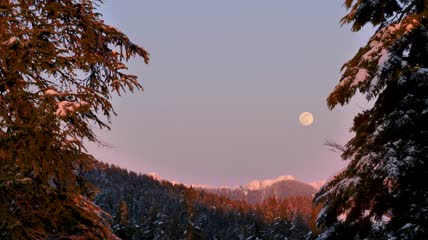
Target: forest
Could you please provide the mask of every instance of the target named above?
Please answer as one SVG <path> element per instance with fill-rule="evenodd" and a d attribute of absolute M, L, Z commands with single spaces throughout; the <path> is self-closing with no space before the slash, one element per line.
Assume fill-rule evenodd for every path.
<path fill-rule="evenodd" d="M 281 199 L 271 197 L 258 204 L 250 204 L 245 201 L 231 200 L 224 196 L 208 193 L 203 189 L 197 189 L 164 181 L 160 182 L 151 176 L 137 174 L 115 166 L 102 163 L 98 163 L 94 170 L 83 173 L 84 178 L 97 187 L 99 191 L 95 198 L 95 203 L 111 216 L 111 225 L 116 235 L 123 239 L 285 239 L 311 239 L 317 231 L 315 220 L 320 208 L 312 208 L 312 196 L 302 196 L 296 195 Z"/>

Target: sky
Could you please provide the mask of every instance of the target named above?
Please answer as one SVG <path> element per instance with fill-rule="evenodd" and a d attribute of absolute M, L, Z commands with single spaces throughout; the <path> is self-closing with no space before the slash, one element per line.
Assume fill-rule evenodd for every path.
<path fill-rule="evenodd" d="M 98 10 L 107 24 L 115 26 L 129 36 L 131 40 L 149 51 L 152 60 L 146 66 L 140 58 L 128 63 L 129 71 L 137 75 L 145 91 L 113 98 L 113 104 L 118 115 L 112 121 L 112 131 L 96 131 L 101 139 L 111 147 L 102 147 L 92 144 L 88 146 L 89 151 L 99 160 L 117 165 L 139 173 L 155 172 L 165 179 L 189 184 L 204 184 L 212 186 L 231 186 L 242 185 L 254 179 L 267 179 L 285 175 L 292 175 L 305 183 L 329 178 L 347 164 L 340 159 L 340 154 L 323 145 L 328 139 L 344 145 L 353 135 L 349 131 L 355 114 L 367 108 L 367 100 L 358 96 L 348 105 L 329 110 L 326 104 L 326 98 L 340 78 L 340 67 L 355 54 L 359 47 L 364 46 L 373 31 L 370 26 L 357 33 L 351 32 L 348 26 L 340 27 L 339 21 L 346 11 L 342 1 L 258 0 L 217 0 L 213 1 L 187 0 L 174 1 L 170 0 L 153 1 L 143 0 L 106 0 Z M 313 124 L 305 127 L 300 124 L 298 119 L 301 112 L 311 112 L 314 116 Z"/>

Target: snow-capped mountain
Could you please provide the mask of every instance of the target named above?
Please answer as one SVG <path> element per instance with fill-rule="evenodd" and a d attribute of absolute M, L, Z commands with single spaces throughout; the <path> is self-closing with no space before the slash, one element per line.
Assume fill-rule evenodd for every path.
<path fill-rule="evenodd" d="M 278 200 L 282 200 L 288 197 L 298 196 L 311 197 L 326 183 L 326 180 L 315 181 L 310 183 L 305 183 L 296 179 L 293 175 L 284 175 L 273 179 L 253 180 L 246 184 L 233 187 L 226 186 L 218 187 L 214 187 L 204 184 L 194 184 L 187 186 L 197 189 L 202 189 L 209 193 L 214 193 L 214 194 L 227 197 L 233 200 L 242 200 L 252 204 L 262 203 L 264 201 L 272 197 L 276 198 Z M 159 181 L 167 181 L 156 173 L 149 173 L 148 175 Z M 169 181 L 173 184 L 180 184 L 179 182 Z"/>
<path fill-rule="evenodd" d="M 294 176 L 281 176 L 275 179 L 254 180 L 244 185 L 231 188 L 226 187 L 220 188 L 205 188 L 206 191 L 212 193 L 219 195 L 225 196 L 233 200 L 243 200 L 249 203 L 254 204 L 261 203 L 265 200 L 269 198 L 273 197 L 279 200 L 294 196 L 303 196 L 312 197 L 317 191 L 317 189 L 310 185 L 297 180 Z"/>
<path fill-rule="evenodd" d="M 323 180 L 322 180 L 311 182 L 308 184 L 318 190 L 328 181 L 325 179 Z"/>
<path fill-rule="evenodd" d="M 288 175 L 284 176 L 281 176 L 275 179 L 256 180 L 254 180 L 243 186 L 243 188 L 250 190 L 258 190 L 269 187 L 276 183 L 278 183 L 284 181 L 296 180 L 294 176 Z"/>

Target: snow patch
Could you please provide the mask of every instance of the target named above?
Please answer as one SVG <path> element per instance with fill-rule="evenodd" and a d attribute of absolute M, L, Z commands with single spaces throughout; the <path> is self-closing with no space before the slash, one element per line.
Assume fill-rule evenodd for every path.
<path fill-rule="evenodd" d="M 378 71 L 382 71 L 382 70 L 384 67 L 385 63 L 389 60 L 390 56 L 390 54 L 388 50 L 386 49 L 382 49 L 380 53 L 380 56 L 378 60 Z"/>
<path fill-rule="evenodd" d="M 44 94 L 50 96 L 61 96 L 62 94 L 57 92 L 57 91 L 53 89 L 49 89 L 45 91 L 44 90 Z"/>
<path fill-rule="evenodd" d="M 15 43 L 19 43 L 19 41 L 17 37 L 12 37 L 8 40 L 3 42 L 2 44 L 5 45 L 14 45 Z"/>
<path fill-rule="evenodd" d="M 374 95 L 374 92 L 379 82 L 379 78 L 376 76 L 371 80 L 370 85 L 368 92 L 370 95 Z"/>
<path fill-rule="evenodd" d="M 362 57 L 362 59 L 366 61 L 370 61 L 373 57 L 373 55 L 379 51 L 383 46 L 383 43 L 379 42 L 375 40 L 369 43 L 370 50 L 367 51 Z"/>
<path fill-rule="evenodd" d="M 249 190 L 257 190 L 269 187 L 276 183 L 284 181 L 296 180 L 295 176 L 287 175 L 285 176 L 281 176 L 275 179 L 256 180 L 254 180 L 245 185 L 244 188 L 248 189 Z"/>
<path fill-rule="evenodd" d="M 359 68 L 357 74 L 355 76 L 354 80 L 351 85 L 352 86 L 356 86 L 360 83 L 366 80 L 369 76 L 368 72 L 367 70 L 363 68 Z"/>
<path fill-rule="evenodd" d="M 148 176 L 150 176 L 156 180 L 159 181 L 163 180 L 163 179 L 158 173 L 154 172 L 147 173 Z"/>
<path fill-rule="evenodd" d="M 236 189 L 243 190 L 244 194 L 247 195 L 248 191 L 257 190 L 258 190 L 269 187 L 276 183 L 286 181 L 296 180 L 297 179 L 293 176 L 289 175 L 284 175 L 286 176 L 281 176 L 275 179 L 255 180 L 252 181 L 244 185 L 240 185 L 233 187 L 229 186 L 225 186 L 215 187 L 205 184 L 194 184 L 186 185 L 186 186 L 195 188 L 210 189 Z"/>
<path fill-rule="evenodd" d="M 421 68 L 417 70 L 417 73 L 420 74 L 428 74 L 428 68 Z"/>
<path fill-rule="evenodd" d="M 68 113 L 69 114 L 74 113 L 80 111 L 89 107 L 89 103 L 85 101 L 76 102 L 66 101 L 62 101 L 57 103 L 58 108 L 57 109 L 54 114 L 60 117 L 66 117 Z"/>
<path fill-rule="evenodd" d="M 211 186 L 207 184 L 192 184 L 188 187 L 203 189 L 216 189 L 216 188 Z"/>

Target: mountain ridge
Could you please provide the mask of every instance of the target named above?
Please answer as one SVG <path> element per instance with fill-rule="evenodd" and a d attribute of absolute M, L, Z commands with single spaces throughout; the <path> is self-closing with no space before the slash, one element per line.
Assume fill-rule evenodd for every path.
<path fill-rule="evenodd" d="M 255 179 L 250 181 L 244 184 L 232 186 L 222 185 L 224 186 L 214 186 L 207 184 L 185 184 L 178 181 L 170 180 L 161 177 L 158 173 L 154 172 L 148 173 L 142 173 L 140 174 L 151 176 L 159 181 L 166 181 L 170 182 L 174 184 L 182 184 L 188 187 L 203 189 L 239 189 L 256 190 L 267 187 L 279 182 L 291 180 L 300 182 L 311 186 L 317 190 L 318 190 L 328 181 L 325 179 L 309 182 L 305 182 L 298 179 L 292 175 L 281 175 L 275 178 L 271 179 L 261 179 L 263 180 Z"/>
<path fill-rule="evenodd" d="M 226 197 L 232 200 L 244 201 L 254 205 L 260 204 L 264 201 L 270 198 L 274 198 L 279 201 L 291 197 L 299 196 L 312 197 L 319 190 L 307 183 L 301 182 L 294 177 L 289 175 L 283 175 L 285 176 L 280 176 L 274 179 L 254 180 L 244 185 L 240 185 L 235 187 L 208 188 L 203 186 L 191 186 L 195 188 L 201 189 L 207 192 Z"/>
<path fill-rule="evenodd" d="M 257 179 L 247 182 L 246 184 L 233 186 L 224 186 L 216 187 L 205 184 L 192 184 L 188 185 L 184 184 L 185 186 L 206 191 L 206 192 L 215 194 L 221 196 L 227 197 L 233 200 L 245 201 L 251 204 L 258 204 L 271 197 L 281 200 L 291 196 L 300 196 L 313 197 L 316 192 L 326 183 L 326 179 L 322 180 L 310 182 L 309 183 L 298 180 L 294 175 L 282 175 L 275 178 L 269 179 L 263 179 L 261 180 Z M 151 173 L 145 174 L 151 176 L 160 181 L 165 181 L 179 185 L 183 183 L 167 180 L 163 178 L 157 173 Z"/>
<path fill-rule="evenodd" d="M 245 184 L 232 187 L 226 186 L 215 187 L 202 184 L 196 184 L 186 185 L 184 186 L 200 190 L 223 197 L 226 197 L 232 200 L 240 201 L 244 201 L 252 205 L 260 204 L 266 200 L 274 197 L 277 201 L 281 201 L 290 197 L 308 197 L 312 198 L 319 189 L 325 184 L 326 180 L 321 180 L 308 183 L 299 180 L 292 175 L 281 175 L 276 178 L 259 180 L 259 179 L 252 180 Z M 164 181 L 169 182 L 174 185 L 184 185 L 184 184 L 175 181 L 171 181 L 164 179 L 158 174 L 153 172 L 144 175 L 150 176 L 159 181 Z"/>

